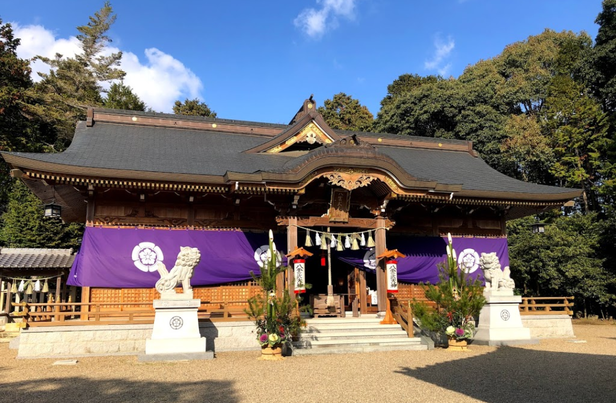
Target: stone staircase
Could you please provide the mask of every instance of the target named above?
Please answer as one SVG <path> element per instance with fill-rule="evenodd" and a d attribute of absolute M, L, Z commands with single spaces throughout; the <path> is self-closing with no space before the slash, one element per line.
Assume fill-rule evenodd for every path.
<path fill-rule="evenodd" d="M 381 319 L 373 315 L 365 315 L 360 318 L 348 317 L 344 318 L 322 318 L 308 319 L 306 328 L 301 331 L 299 340 L 293 343 L 293 355 L 326 354 L 337 354 L 381 351 L 402 350 L 427 350 L 429 346 L 418 337 L 409 338 L 400 325 L 380 325 Z"/>

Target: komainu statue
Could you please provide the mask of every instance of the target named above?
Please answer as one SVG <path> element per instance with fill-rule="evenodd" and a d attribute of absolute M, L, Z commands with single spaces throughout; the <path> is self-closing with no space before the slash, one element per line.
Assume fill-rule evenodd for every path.
<path fill-rule="evenodd" d="M 482 253 L 479 262 L 480 266 L 483 271 L 485 280 L 485 289 L 488 290 L 492 289 L 493 290 L 508 289 L 513 290 L 515 286 L 514 280 L 510 278 L 510 270 L 508 266 L 501 270 L 501 266 L 495 251 L 491 253 Z"/>
<path fill-rule="evenodd" d="M 160 261 L 157 268 L 161 277 L 156 283 L 155 288 L 162 295 L 176 294 L 175 288 L 181 283 L 185 297 L 192 299 L 192 288 L 190 284 L 190 280 L 194 274 L 194 269 L 200 261 L 200 252 L 197 248 L 187 247 L 180 247 L 180 251 L 177 257 L 175 265 L 170 271 L 167 271 L 166 266 Z"/>

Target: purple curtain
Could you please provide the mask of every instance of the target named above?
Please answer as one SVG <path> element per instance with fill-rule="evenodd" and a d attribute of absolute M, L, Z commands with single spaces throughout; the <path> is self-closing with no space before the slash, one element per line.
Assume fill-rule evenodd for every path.
<path fill-rule="evenodd" d="M 68 281 L 68 285 L 81 286 L 121 288 L 146 288 L 153 287 L 160 276 L 156 268 L 157 262 L 163 262 L 169 271 L 173 267 L 181 246 L 188 246 L 198 248 L 201 254 L 201 260 L 195 269 L 191 285 L 209 285 L 249 280 L 251 271 L 260 276 L 260 267 L 255 259 L 264 254 L 268 243 L 268 234 L 236 231 L 217 231 L 105 228 L 87 227 L 84 235 L 82 245 L 70 272 Z M 275 235 L 277 250 L 286 251 L 286 236 Z"/>
<path fill-rule="evenodd" d="M 409 283 L 436 283 L 438 279 L 438 264 L 445 262 L 447 239 L 439 237 L 417 237 L 393 235 L 387 235 L 387 248 L 391 250 L 397 249 L 408 257 L 398 260 L 398 280 Z M 466 267 L 470 277 L 484 280 L 482 272 L 478 265 L 478 260 L 482 253 L 496 252 L 502 267 L 509 266 L 507 238 L 463 238 L 453 237 L 453 245 L 458 257 L 458 264 L 462 267 Z M 340 253 L 339 259 L 358 268 L 371 269 L 365 263 L 364 255 L 367 251 L 346 251 Z"/>

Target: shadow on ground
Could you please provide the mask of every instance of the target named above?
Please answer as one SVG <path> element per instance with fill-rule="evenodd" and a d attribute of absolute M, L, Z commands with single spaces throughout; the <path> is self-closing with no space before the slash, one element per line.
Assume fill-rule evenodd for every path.
<path fill-rule="evenodd" d="M 21 402 L 115 402 L 158 402 L 202 402 L 235 403 L 239 401 L 234 390 L 232 383 L 227 381 L 169 382 L 132 381 L 118 379 L 94 380 L 89 378 L 73 377 L 66 378 L 49 378 L 33 381 L 23 381 L 16 383 L 0 383 L 0 401 L 16 403 Z"/>
<path fill-rule="evenodd" d="M 501 347 L 495 351 L 484 355 L 454 360 L 422 368 L 402 368 L 395 372 L 463 394 L 478 400 L 489 403 L 524 402 L 616 402 L 616 385 L 614 373 L 616 369 L 616 356 L 549 352 L 510 347 Z M 452 355 L 466 353 L 451 351 Z"/>

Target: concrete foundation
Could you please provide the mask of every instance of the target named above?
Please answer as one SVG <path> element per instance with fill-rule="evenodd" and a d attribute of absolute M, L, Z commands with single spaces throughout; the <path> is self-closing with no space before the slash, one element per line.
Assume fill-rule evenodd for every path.
<path fill-rule="evenodd" d="M 531 338 L 574 338 L 575 336 L 572 325 L 571 316 L 564 314 L 560 315 L 521 315 L 522 325 L 530 330 Z"/>
<path fill-rule="evenodd" d="M 107 326 L 76 326 L 34 327 L 22 330 L 19 340 L 19 349 L 17 358 L 51 358 L 116 355 L 140 355 L 145 353 L 146 340 L 151 338 L 154 325 L 111 325 Z M 199 334 L 206 339 L 206 349 L 213 352 L 261 350 L 256 338 L 255 327 L 253 322 L 244 321 L 240 322 L 199 322 Z"/>

